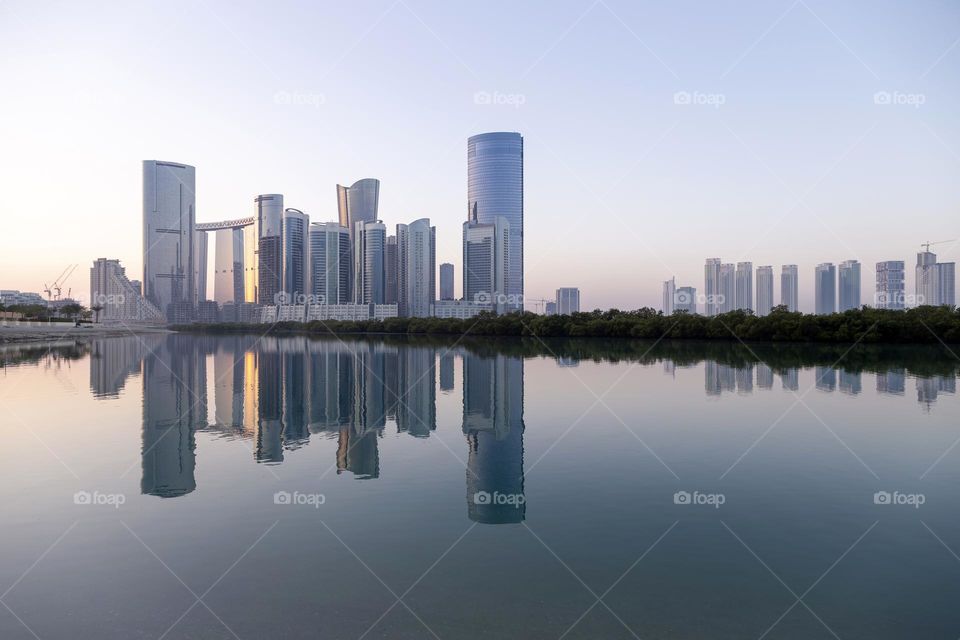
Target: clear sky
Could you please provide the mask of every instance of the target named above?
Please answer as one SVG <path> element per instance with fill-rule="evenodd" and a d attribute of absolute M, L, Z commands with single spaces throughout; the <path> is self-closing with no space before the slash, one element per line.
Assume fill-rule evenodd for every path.
<path fill-rule="evenodd" d="M 89 264 L 97 257 L 120 258 L 133 279 L 141 274 L 141 160 L 158 158 L 196 166 L 198 221 L 250 216 L 258 193 L 284 193 L 286 205 L 302 209 L 315 221 L 336 219 L 335 185 L 371 176 L 381 179 L 381 217 L 389 226 L 427 216 L 437 227 L 437 260 L 454 262 L 460 292 L 461 226 L 466 214 L 466 137 L 477 132 L 515 129 L 525 136 L 525 245 L 527 298 L 551 298 L 558 286 L 579 286 L 583 308 L 659 306 L 661 281 L 671 277 L 702 290 L 705 257 L 778 265 L 800 264 L 801 309 L 812 311 L 814 264 L 856 258 L 863 262 L 864 300 L 872 298 L 874 262 L 898 258 L 908 262 L 908 293 L 913 291 L 912 266 L 921 241 L 960 238 L 960 110 L 960 2 L 839 2 L 812 0 L 633 2 L 621 0 L 462 2 L 403 0 L 332 2 L 56 2 L 9 0 L 0 4 L 0 187 L 0 288 L 38 291 L 69 263 L 81 264 L 68 286 L 87 295 Z M 955 260 L 960 250 L 952 241 L 935 248 L 943 259 Z"/>

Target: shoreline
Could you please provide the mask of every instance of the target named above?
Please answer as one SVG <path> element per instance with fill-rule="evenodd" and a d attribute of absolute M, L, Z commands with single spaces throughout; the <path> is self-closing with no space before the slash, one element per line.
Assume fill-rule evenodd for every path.
<path fill-rule="evenodd" d="M 29 326 L 0 326 L 0 345 L 31 343 L 41 343 L 65 341 L 83 341 L 91 339 L 127 336 L 140 334 L 173 333 L 173 331 L 163 326 L 82 324 L 79 328 L 71 323 L 44 323 L 39 325 Z"/>

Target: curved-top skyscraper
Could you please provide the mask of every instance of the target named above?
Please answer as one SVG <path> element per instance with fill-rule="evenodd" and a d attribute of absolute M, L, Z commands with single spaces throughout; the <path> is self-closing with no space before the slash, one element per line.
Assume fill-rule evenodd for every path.
<path fill-rule="evenodd" d="M 524 285 L 523 247 L 523 136 L 515 132 L 493 132 L 473 136 L 468 139 L 468 221 L 486 224 L 493 223 L 497 217 L 505 217 L 509 225 L 508 261 L 505 311 L 522 310 Z"/>
<path fill-rule="evenodd" d="M 378 204 L 380 183 L 378 179 L 370 178 L 365 178 L 355 182 L 349 187 L 337 184 L 337 193 L 339 220 L 341 225 L 352 231 L 356 222 L 376 222 L 378 218 Z"/>
<path fill-rule="evenodd" d="M 143 295 L 172 321 L 188 320 L 189 312 L 195 301 L 194 262 L 195 202 L 195 167 L 178 163 L 149 160 L 143 163 Z"/>

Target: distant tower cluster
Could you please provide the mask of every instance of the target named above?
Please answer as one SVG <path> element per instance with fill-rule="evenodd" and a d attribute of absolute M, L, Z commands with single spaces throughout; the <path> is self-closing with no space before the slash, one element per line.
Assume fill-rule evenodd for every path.
<path fill-rule="evenodd" d="M 943 263 L 937 262 L 937 255 L 931 252 L 928 249 L 917 254 L 915 294 L 918 304 L 937 306 L 944 305 L 956 305 L 955 262 L 950 262 Z"/>

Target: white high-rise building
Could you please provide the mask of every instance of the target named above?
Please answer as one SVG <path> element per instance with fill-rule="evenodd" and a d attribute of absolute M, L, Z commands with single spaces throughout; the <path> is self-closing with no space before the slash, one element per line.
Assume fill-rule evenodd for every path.
<path fill-rule="evenodd" d="M 928 251 L 917 253 L 916 280 L 916 296 L 918 305 L 930 305 L 935 306 L 956 304 L 955 262 L 938 263 L 936 254 Z"/>
<path fill-rule="evenodd" d="M 357 222 L 354 228 L 353 241 L 354 275 L 353 286 L 355 304 L 384 304 L 385 294 L 385 261 L 386 227 L 382 222 Z"/>
<path fill-rule="evenodd" d="M 675 278 L 670 278 L 672 279 L 663 282 L 662 305 L 662 309 L 663 315 L 672 315 L 675 308 L 675 294 L 676 290 L 675 285 Z"/>
<path fill-rule="evenodd" d="M 796 313 L 799 309 L 798 301 L 799 297 L 798 292 L 799 288 L 798 284 L 799 278 L 798 266 L 794 264 L 783 265 L 781 271 L 781 293 L 780 304 L 787 307 L 788 311 Z"/>
<path fill-rule="evenodd" d="M 861 264 L 856 260 L 848 260 L 843 262 L 839 265 L 838 276 L 839 280 L 838 291 L 838 310 L 841 312 L 849 310 L 859 309 L 861 304 Z"/>
<path fill-rule="evenodd" d="M 190 321 L 196 301 L 195 236 L 196 213 L 195 208 L 195 167 L 171 162 L 148 160 L 143 163 L 143 296 L 173 322 Z"/>
<path fill-rule="evenodd" d="M 905 261 L 885 261 L 876 263 L 876 287 L 874 305 L 880 309 L 905 309 Z"/>
<path fill-rule="evenodd" d="M 214 300 L 220 305 L 231 303 L 236 304 L 245 302 L 245 264 L 244 260 L 245 254 L 244 242 L 245 238 L 245 228 L 225 228 L 213 231 L 214 237 Z"/>
<path fill-rule="evenodd" d="M 563 287 L 556 290 L 556 296 L 557 314 L 562 315 L 569 315 L 575 313 L 579 313 L 580 309 L 580 293 L 578 288 L 568 287 Z"/>
<path fill-rule="evenodd" d="M 466 222 L 463 226 L 463 297 L 465 301 L 492 305 L 497 312 L 508 310 L 506 303 L 508 299 L 507 289 L 510 245 L 509 223 L 505 217 L 496 217 L 493 223 Z"/>
<path fill-rule="evenodd" d="M 736 295 L 737 291 L 736 282 L 736 265 L 732 263 L 722 263 L 720 266 L 720 292 L 721 298 L 719 310 L 720 313 L 726 313 L 732 311 L 736 308 Z"/>
<path fill-rule="evenodd" d="M 396 233 L 398 256 L 398 304 L 401 317 L 429 317 L 436 298 L 436 228 L 431 226 L 429 218 L 422 218 L 408 225 L 398 224 Z"/>
<path fill-rule="evenodd" d="M 836 313 L 836 266 L 832 263 L 821 263 L 815 267 L 815 313 L 819 315 Z"/>
<path fill-rule="evenodd" d="M 441 263 L 439 269 L 439 279 L 440 299 L 445 300 L 454 300 L 454 265 L 451 263 Z"/>
<path fill-rule="evenodd" d="M 753 266 L 752 262 L 739 262 L 736 266 L 736 273 L 735 296 L 736 294 L 735 308 L 739 310 L 753 310 Z"/>
<path fill-rule="evenodd" d="M 92 310 L 96 307 L 95 318 L 97 322 L 111 321 L 124 322 L 163 322 L 165 318 L 158 308 L 141 296 L 140 288 L 126 277 L 125 270 L 116 259 L 99 258 L 94 262 L 90 272 L 90 297 L 89 306 Z"/>
<path fill-rule="evenodd" d="M 255 232 L 257 245 L 256 249 L 257 303 L 267 305 L 275 305 L 278 301 L 278 296 L 283 290 L 283 244 L 282 229 L 284 208 L 282 194 L 262 194 L 255 198 L 256 209 L 254 219 Z"/>
<path fill-rule="evenodd" d="M 721 289 L 720 275 L 721 263 L 720 258 L 708 258 L 705 264 L 705 284 L 704 288 L 705 298 L 705 316 L 714 316 L 720 311 Z"/>
<path fill-rule="evenodd" d="M 774 301 L 773 266 L 758 266 L 756 272 L 756 314 L 759 316 L 764 316 L 769 314 L 774 305 Z"/>
<path fill-rule="evenodd" d="M 312 223 L 309 228 L 309 269 L 310 293 L 319 304 L 342 305 L 351 303 L 349 294 L 352 269 L 350 233 L 347 228 L 335 222 Z"/>

